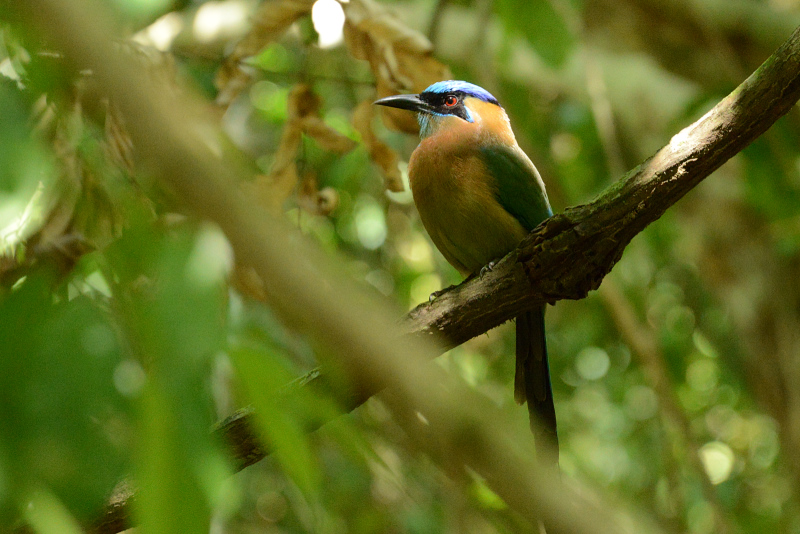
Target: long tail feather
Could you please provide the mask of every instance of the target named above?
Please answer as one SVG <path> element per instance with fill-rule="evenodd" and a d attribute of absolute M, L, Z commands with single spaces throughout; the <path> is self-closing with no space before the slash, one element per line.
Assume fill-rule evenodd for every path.
<path fill-rule="evenodd" d="M 556 418 L 546 347 L 544 325 L 544 305 L 539 309 L 527 312 L 517 317 L 516 324 L 516 354 L 515 399 L 520 405 L 527 401 L 530 420 L 539 459 L 545 465 L 558 465 L 558 440 Z"/>

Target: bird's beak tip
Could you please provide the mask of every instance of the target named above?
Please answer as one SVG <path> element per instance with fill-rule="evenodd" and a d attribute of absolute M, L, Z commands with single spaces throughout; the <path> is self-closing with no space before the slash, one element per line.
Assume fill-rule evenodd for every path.
<path fill-rule="evenodd" d="M 400 95 L 395 95 L 379 99 L 373 102 L 374 105 L 378 105 L 419 112 L 424 110 L 425 105 L 417 94 L 404 94 Z"/>

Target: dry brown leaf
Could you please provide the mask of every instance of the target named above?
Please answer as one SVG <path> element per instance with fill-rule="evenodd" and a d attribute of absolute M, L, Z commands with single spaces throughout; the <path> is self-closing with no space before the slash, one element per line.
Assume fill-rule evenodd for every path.
<path fill-rule="evenodd" d="M 242 187 L 248 194 L 252 194 L 260 204 L 274 214 L 280 213 L 284 203 L 293 192 L 298 180 L 296 164 L 297 153 L 302 139 L 302 134 L 297 121 L 290 121 L 285 124 L 278 148 L 274 156 L 274 160 L 269 174 L 257 176 L 253 183 L 245 183 Z"/>
<path fill-rule="evenodd" d="M 297 84 L 290 92 L 288 99 L 288 119 L 284 127 L 279 144 L 274 156 L 274 161 L 268 175 L 260 175 L 251 183 L 242 185 L 246 192 L 255 196 L 261 204 L 273 213 L 280 213 L 285 201 L 294 193 L 298 182 L 297 155 L 301 145 L 303 133 L 316 140 L 324 149 L 339 154 L 345 153 L 353 149 L 357 144 L 325 123 L 319 116 L 322 103 L 318 95 L 306 84 Z M 317 213 L 323 213 L 322 208 L 318 206 L 309 210 Z M 315 198 L 312 203 L 316 205 L 322 202 Z M 325 201 L 333 204 L 332 198 Z"/>
<path fill-rule="evenodd" d="M 268 302 L 266 289 L 264 283 L 252 267 L 236 262 L 231 280 L 234 287 L 241 293 L 259 301 Z"/>
<path fill-rule="evenodd" d="M 281 213 L 284 202 L 293 192 L 298 180 L 296 165 L 293 163 L 277 171 L 273 171 L 268 174 L 258 175 L 254 181 L 242 184 L 242 189 L 248 196 L 252 196 L 257 202 L 271 213 L 277 215 Z"/>
<path fill-rule="evenodd" d="M 317 207 L 319 215 L 329 215 L 339 206 L 339 196 L 338 191 L 331 187 L 325 187 L 318 192 L 317 197 Z"/>
<path fill-rule="evenodd" d="M 233 52 L 222 65 L 218 71 L 215 80 L 215 85 L 218 90 L 217 103 L 224 106 L 229 105 L 243 89 L 249 85 L 255 70 L 242 64 L 243 60 L 257 54 L 268 44 L 280 36 L 298 19 L 309 14 L 315 0 L 271 0 L 263 2 L 253 17 L 253 26 L 247 35 L 238 43 Z"/>
<path fill-rule="evenodd" d="M 310 137 L 316 140 L 324 149 L 337 154 L 344 154 L 350 151 L 357 146 L 356 142 L 344 135 L 325 123 L 321 118 L 314 116 L 308 116 L 301 120 L 302 131 Z"/>
<path fill-rule="evenodd" d="M 301 131 L 318 142 L 326 150 L 339 154 L 343 154 L 353 149 L 357 144 L 325 123 L 321 118 L 320 111 L 322 104 L 321 98 L 306 84 L 297 84 L 290 92 L 288 99 L 288 111 L 289 121 L 296 121 Z"/>
<path fill-rule="evenodd" d="M 364 101 L 358 105 L 353 114 L 353 126 L 360 133 L 364 145 L 373 161 L 381 170 L 384 176 L 384 184 L 386 189 L 395 192 L 400 192 L 404 190 L 401 174 L 398 165 L 399 159 L 398 155 L 375 135 L 371 125 L 374 115 L 374 109 L 371 101 Z"/>
<path fill-rule="evenodd" d="M 367 60 L 376 79 L 377 93 L 379 98 L 402 93 L 412 93 L 421 91 L 434 82 L 451 78 L 451 73 L 447 67 L 432 57 L 432 45 L 425 36 L 401 23 L 384 8 L 371 0 L 352 0 L 344 6 L 347 18 L 345 26 L 345 41 L 351 54 L 355 57 Z M 387 127 L 409 133 L 415 133 L 419 130 L 414 116 L 406 111 L 389 108 L 385 108 L 380 112 Z"/>
<path fill-rule="evenodd" d="M 430 53 L 432 49 L 432 43 L 422 34 L 404 25 L 385 8 L 371 0 L 354 0 L 343 5 L 348 21 L 362 31 L 368 34 L 373 41 L 384 44 L 389 44 L 397 48 L 419 54 Z"/>
<path fill-rule="evenodd" d="M 381 106 L 380 111 L 381 117 L 387 128 L 411 134 L 417 134 L 419 131 L 419 125 L 414 114 L 405 110 L 389 107 Z M 381 98 L 407 92 L 394 86 L 389 85 L 385 79 L 379 78 L 376 85 L 376 97 Z"/>
<path fill-rule="evenodd" d="M 126 129 L 121 115 L 113 104 L 106 105 L 106 112 L 104 128 L 105 130 L 105 146 L 108 157 L 118 166 L 132 174 L 134 170 L 134 159 L 133 144 Z"/>
<path fill-rule="evenodd" d="M 298 193 L 298 203 L 301 208 L 310 213 L 317 215 L 327 216 L 335 210 L 339 203 L 339 194 L 335 189 L 328 187 L 318 190 L 318 182 L 316 176 L 312 173 L 307 173 L 306 177 L 301 184 Z"/>
<path fill-rule="evenodd" d="M 352 56 L 357 59 L 369 61 L 374 54 L 372 41 L 370 36 L 348 20 L 346 20 L 343 30 L 345 44 Z"/>
<path fill-rule="evenodd" d="M 303 83 L 299 83 L 292 88 L 288 96 L 288 114 L 289 120 L 302 118 L 312 115 L 318 115 L 321 108 L 322 102 L 319 96 L 315 93 L 309 85 Z"/>

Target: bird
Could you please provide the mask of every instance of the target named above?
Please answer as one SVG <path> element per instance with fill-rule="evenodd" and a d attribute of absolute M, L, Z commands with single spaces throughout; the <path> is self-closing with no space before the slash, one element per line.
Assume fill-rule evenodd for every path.
<path fill-rule="evenodd" d="M 416 112 L 420 130 L 420 142 L 411 155 L 408 164 L 408 176 L 413 198 L 421 220 L 432 241 L 448 262 L 466 277 L 491 270 L 494 263 L 516 247 L 527 234 L 552 214 L 544 183 L 536 167 L 518 145 L 507 114 L 496 98 L 485 89 L 466 81 L 448 80 L 434 83 L 418 94 L 401 94 L 378 99 L 374 104 Z M 527 403 L 537 456 L 544 465 L 558 465 L 558 435 L 544 328 L 544 305 L 516 316 L 516 359 L 514 394 L 517 404 Z"/>

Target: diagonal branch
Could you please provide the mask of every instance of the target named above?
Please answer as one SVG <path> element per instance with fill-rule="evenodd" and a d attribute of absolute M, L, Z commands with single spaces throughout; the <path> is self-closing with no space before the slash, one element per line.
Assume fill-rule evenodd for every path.
<path fill-rule="evenodd" d="M 799 28 L 760 68 L 703 117 L 674 136 L 669 144 L 627 174 L 590 203 L 569 208 L 543 222 L 513 251 L 482 277 L 474 277 L 446 291 L 432 302 L 421 304 L 406 316 L 405 327 L 411 336 L 436 337 L 442 352 L 484 333 L 543 301 L 552 302 L 563 299 L 580 299 L 599 286 L 602 280 L 620 258 L 627 243 L 710 174 L 762 134 L 779 118 L 788 112 L 800 98 L 800 32 Z M 244 412 L 230 417 L 216 430 L 236 443 L 237 457 L 245 462 L 243 467 L 261 459 L 247 444 L 256 442 L 242 434 L 248 415 Z M 356 409 L 368 396 L 342 402 L 348 410 Z M 317 373 L 311 383 L 325 380 L 325 375 Z"/>
<path fill-rule="evenodd" d="M 788 112 L 800 97 L 800 29 L 794 32 L 790 39 L 741 85 L 699 120 L 674 136 L 669 143 L 589 204 L 573 207 L 545 221 L 491 271 L 481 278 L 472 278 L 446 291 L 433 302 L 421 304 L 407 315 L 405 326 L 411 335 L 436 337 L 443 352 L 509 320 L 540 302 L 584 298 L 590 290 L 597 289 L 605 275 L 611 270 L 632 238 L 657 219 L 670 207 L 705 178 L 763 133 L 779 118 Z M 250 410 L 241 410 L 221 423 L 215 430 L 231 445 L 241 469 L 258 461 L 267 454 L 250 430 Z M 339 399 L 348 411 L 355 409 L 369 397 L 368 393 L 357 398 Z M 325 380 L 325 374 L 316 372 L 308 385 Z"/>
<path fill-rule="evenodd" d="M 542 473 L 506 439 L 501 427 L 492 420 L 492 407 L 477 396 L 449 381 L 440 372 L 422 371 L 421 361 L 494 327 L 543 301 L 581 298 L 598 286 L 632 239 L 698 183 L 761 134 L 792 107 L 800 96 L 800 34 L 799 30 L 746 81 L 705 116 L 675 136 L 667 146 L 633 170 L 592 203 L 570 209 L 545 221 L 486 276 L 470 280 L 409 313 L 406 329 L 411 332 L 399 344 L 386 310 L 357 296 L 360 290 L 330 271 L 318 254 L 289 239 L 283 226 L 262 214 L 228 185 L 243 173 L 214 156 L 185 118 L 201 115 L 187 103 L 168 102 L 119 56 L 107 49 L 107 37 L 99 25 L 88 24 L 84 2 L 32 0 L 11 7 L 54 40 L 74 65 L 85 60 L 95 71 L 103 91 L 116 97 L 138 149 L 155 173 L 197 213 L 219 224 L 228 237 L 240 261 L 251 264 L 265 282 L 272 307 L 281 315 L 335 351 L 337 364 L 357 387 L 358 394 L 347 399 L 349 409 L 388 385 L 397 392 L 394 410 L 419 409 L 431 424 L 421 431 L 421 444 L 446 471 L 471 466 L 512 507 L 534 523 L 538 516 L 574 532 L 612 532 L 615 528 L 602 513 L 585 503 L 587 514 L 577 513 L 564 503 L 581 503 L 581 497 L 558 488 L 556 481 Z M 223 423 L 217 431 L 232 438 L 242 467 L 264 456 L 249 430 L 247 413 Z M 127 506 L 121 505 L 122 514 L 102 525 L 127 525 Z M 426 336 L 445 340 L 437 350 L 418 341 Z M 95 532 L 115 532 L 109 527 L 100 527 Z M 324 385 L 322 377 L 310 383 Z"/>

